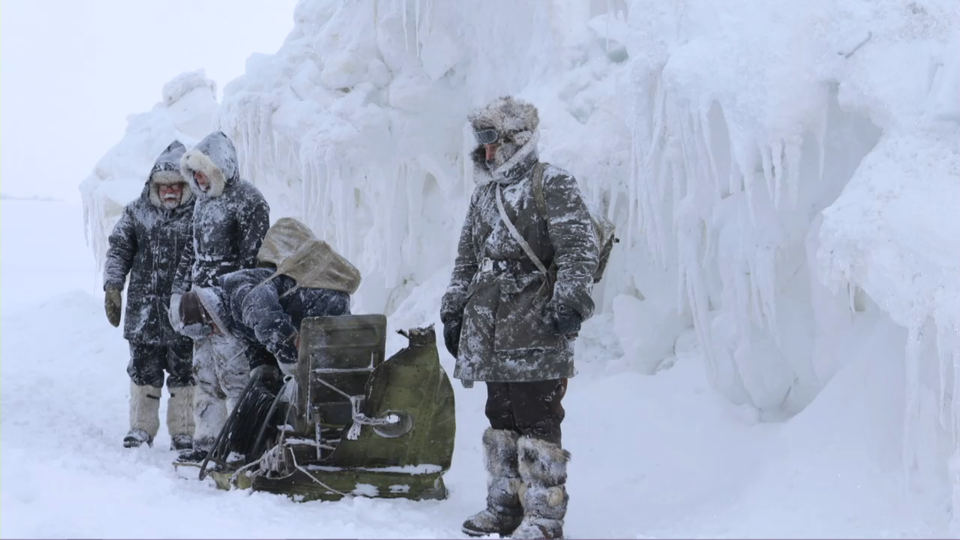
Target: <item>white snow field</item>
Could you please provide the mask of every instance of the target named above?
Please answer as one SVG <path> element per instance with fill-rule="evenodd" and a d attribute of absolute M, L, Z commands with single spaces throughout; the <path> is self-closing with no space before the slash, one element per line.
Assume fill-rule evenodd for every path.
<path fill-rule="evenodd" d="M 131 117 L 127 133 L 81 185 L 84 204 L 2 200 L 1 537 L 461 537 L 460 522 L 484 505 L 485 479 L 480 451 L 485 390 L 456 388 L 458 431 L 447 501 L 421 503 L 357 498 L 334 503 L 299 503 L 260 493 L 218 491 L 210 484 L 176 477 L 164 428 L 153 449 L 123 450 L 127 405 L 126 342 L 104 319 L 99 272 L 107 237 L 123 205 L 137 195 L 155 156 L 176 136 L 189 146 L 217 128 L 235 140 L 244 176 L 266 193 L 272 218 L 300 217 L 360 268 L 365 280 L 354 300 L 354 313 L 387 313 L 392 330 L 435 323 L 473 181 L 466 111 L 502 94 L 514 94 L 539 106 L 542 158 L 572 171 L 590 203 L 616 221 L 620 237 L 603 282 L 594 290 L 599 312 L 585 324 L 565 405 L 564 444 L 572 453 L 566 533 L 571 537 L 960 537 L 960 212 L 960 4 L 954 0 L 622 0 L 592 1 L 300 0 L 290 35 L 275 55 L 251 55 L 245 75 L 225 85 L 222 102 L 203 72 L 184 73 L 165 86 L 156 108 Z M 452 374 L 453 359 L 441 348 L 443 367 Z M 404 344 L 398 335 L 388 342 L 388 355 Z"/>

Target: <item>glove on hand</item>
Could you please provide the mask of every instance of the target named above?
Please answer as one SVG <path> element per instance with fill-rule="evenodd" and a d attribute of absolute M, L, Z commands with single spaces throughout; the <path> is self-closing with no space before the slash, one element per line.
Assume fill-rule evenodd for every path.
<path fill-rule="evenodd" d="M 119 326 L 121 318 L 122 306 L 122 301 L 121 290 L 117 289 L 106 289 L 104 305 L 108 320 L 112 326 L 117 327 Z"/>
<path fill-rule="evenodd" d="M 578 312 L 562 304 L 555 308 L 554 313 L 554 324 L 557 334 L 565 336 L 575 334 L 581 330 L 582 318 Z"/>
<path fill-rule="evenodd" d="M 258 377 L 265 381 L 274 380 L 280 380 L 279 371 L 276 366 L 270 365 L 260 365 L 250 370 L 250 379 Z"/>
<path fill-rule="evenodd" d="M 458 354 L 461 330 L 463 321 L 458 319 L 445 324 L 443 328 L 443 336 L 446 348 L 451 355 L 455 358 L 457 358 Z"/>

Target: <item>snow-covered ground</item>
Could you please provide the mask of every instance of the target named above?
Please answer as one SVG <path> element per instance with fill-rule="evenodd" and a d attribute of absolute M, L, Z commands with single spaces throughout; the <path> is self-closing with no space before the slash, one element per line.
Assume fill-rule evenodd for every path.
<path fill-rule="evenodd" d="M 861 329 L 871 346 L 857 351 L 810 406 L 786 423 L 758 423 L 752 409 L 734 407 L 710 389 L 696 341 L 690 331 L 680 340 L 672 366 L 653 376 L 642 375 L 610 344 L 609 317 L 598 317 L 586 326 L 580 354 L 579 375 L 572 380 L 565 406 L 564 438 L 571 452 L 569 537 L 931 537 L 944 535 L 950 514 L 942 496 L 907 488 L 901 479 L 899 422 L 904 410 L 903 362 L 883 351 L 902 347 L 906 332 L 881 318 Z M 483 506 L 485 494 L 479 440 L 484 425 L 482 384 L 468 391 L 455 383 L 458 427 L 453 465 L 446 477 L 450 499 L 433 502 L 390 501 L 355 498 L 339 502 L 298 503 L 270 494 L 219 491 L 211 484 L 176 476 L 164 427 L 154 447 L 128 451 L 120 445 L 127 428 L 126 341 L 105 320 L 93 259 L 82 240 L 82 208 L 64 203 L 3 200 L 2 379 L 0 383 L 0 481 L 3 512 L 0 537 L 361 537 L 460 537 L 461 519 Z M 393 326 L 433 316 L 436 286 L 390 318 Z M 450 373 L 453 360 L 442 351 L 444 368 Z"/>
<path fill-rule="evenodd" d="M 354 3 L 300 0 L 288 38 L 275 54 L 252 55 L 242 78 L 213 82 L 200 71 L 181 74 L 164 87 L 155 108 L 130 117 L 127 133 L 80 185 L 85 205 L 3 199 L 1 473 L 4 536 L 194 536 L 457 537 L 461 520 L 484 504 L 484 479 L 479 449 L 484 389 L 457 389 L 458 432 L 448 501 L 425 503 L 367 500 L 298 504 L 264 494 L 228 493 L 174 476 L 164 434 L 153 449 L 126 451 L 119 446 L 126 426 L 126 343 L 104 319 L 97 264 L 122 205 L 139 194 L 149 165 L 174 136 L 189 145 L 218 128 L 236 141 L 242 175 L 262 189 L 271 206 L 271 218 L 300 217 L 364 272 L 354 311 L 386 313 L 393 329 L 436 322 L 471 184 L 467 109 L 508 92 L 533 102 L 541 110 L 541 157 L 574 173 L 587 199 L 616 222 L 621 238 L 595 296 L 599 308 L 578 342 L 578 370 L 566 399 L 565 444 L 573 453 L 567 533 L 572 537 L 960 537 L 960 212 L 960 35 L 956 0 L 729 0 L 486 1 L 378 0 Z M 403 344 L 391 336 L 388 354 Z M 449 374 L 453 359 L 440 351 Z"/>

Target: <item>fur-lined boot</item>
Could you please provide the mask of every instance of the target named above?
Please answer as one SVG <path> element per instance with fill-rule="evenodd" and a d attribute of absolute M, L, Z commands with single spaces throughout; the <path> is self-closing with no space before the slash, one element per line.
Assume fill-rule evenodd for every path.
<path fill-rule="evenodd" d="M 193 445 L 193 436 L 195 428 L 195 423 L 193 414 L 195 386 L 185 386 L 169 389 L 170 393 L 167 412 L 167 427 L 171 437 L 171 450 L 180 451 L 192 449 Z"/>
<path fill-rule="evenodd" d="M 520 498 L 524 511 L 524 516 L 521 524 L 513 533 L 513 538 L 537 539 L 556 539 L 563 538 L 563 524 L 568 502 L 568 495 L 565 488 L 567 473 L 567 464 L 570 458 L 569 452 L 563 449 L 557 444 L 534 438 L 523 436 L 518 441 L 519 463 L 519 471 L 522 481 L 520 492 Z"/>
<path fill-rule="evenodd" d="M 139 386 L 131 381 L 130 388 L 131 393 L 129 405 L 129 413 L 130 429 L 123 441 L 124 447 L 131 448 L 140 446 L 145 443 L 151 447 L 160 425 L 159 412 L 161 389 L 149 385 Z"/>
<path fill-rule="evenodd" d="M 462 531 L 469 536 L 484 536 L 489 534 L 510 535 L 520 524 L 523 517 L 523 509 L 520 503 L 519 492 L 521 482 L 518 467 L 518 434 L 512 431 L 487 428 L 483 435 L 484 461 L 488 473 L 487 488 L 487 508 L 469 518 L 463 523 Z"/>

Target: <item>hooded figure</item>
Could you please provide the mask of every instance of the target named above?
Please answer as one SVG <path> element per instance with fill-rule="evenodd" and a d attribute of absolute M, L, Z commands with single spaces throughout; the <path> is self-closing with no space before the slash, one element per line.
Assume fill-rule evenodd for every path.
<path fill-rule="evenodd" d="M 236 149 L 229 138 L 221 131 L 209 135 L 181 157 L 179 164 L 181 173 L 187 180 L 197 199 L 193 222 L 193 250 L 181 262 L 174 288 L 175 293 L 185 293 L 192 285 L 208 287 L 216 277 L 236 270 L 254 267 L 263 237 L 269 227 L 269 206 L 260 191 L 252 183 L 240 179 Z"/>
<path fill-rule="evenodd" d="M 307 317 L 350 315 L 350 297 L 360 284 L 360 275 L 356 268 L 297 220 L 283 217 L 266 234 L 258 258 L 263 267 L 237 271 L 218 277 L 210 287 L 195 287 L 183 296 L 179 305 L 178 320 L 182 331 L 203 343 L 206 335 L 222 343 L 214 356 L 217 361 L 198 365 L 197 374 L 198 382 L 195 450 L 180 457 L 180 461 L 200 461 L 205 458 L 243 390 L 250 373 L 256 370 L 275 370 L 277 366 L 286 374 L 293 374 L 298 359 L 300 323 Z"/>
<path fill-rule="evenodd" d="M 500 534 L 523 538 L 560 538 L 566 509 L 566 465 L 570 454 L 561 448 L 562 399 L 568 378 L 574 376 L 574 340 L 582 322 L 593 314 L 592 284 L 598 266 L 599 246 L 591 218 L 574 177 L 559 167 L 538 164 L 539 114 L 533 105 L 505 96 L 472 113 L 469 118 L 478 144 L 472 155 L 479 185 L 475 188 L 461 232 L 453 274 L 440 308 L 447 350 L 457 359 L 454 375 L 468 387 L 475 381 L 487 382 L 486 414 L 491 424 L 482 437 L 488 474 L 488 508 L 464 521 L 463 531 L 470 535 Z M 532 176 L 541 170 L 546 215 L 538 211 Z"/>
<path fill-rule="evenodd" d="M 190 340 L 174 331 L 169 322 L 167 308 L 178 263 L 182 254 L 191 250 L 190 224 L 193 217 L 194 197 L 179 169 L 179 160 L 186 150 L 179 141 L 174 141 L 160 155 L 151 170 L 141 196 L 127 205 L 110 235 L 104 273 L 105 306 L 110 324 L 119 326 L 122 303 L 121 293 L 129 273 L 130 280 L 123 336 L 129 341 L 131 356 L 127 371 L 131 379 L 130 430 L 124 440 L 125 447 L 136 447 L 146 442 L 151 446 L 159 428 L 159 405 L 165 370 L 170 374 L 166 380 L 171 395 L 168 406 L 167 425 L 174 449 L 190 448 L 194 429 L 193 408 L 192 344 Z"/>

